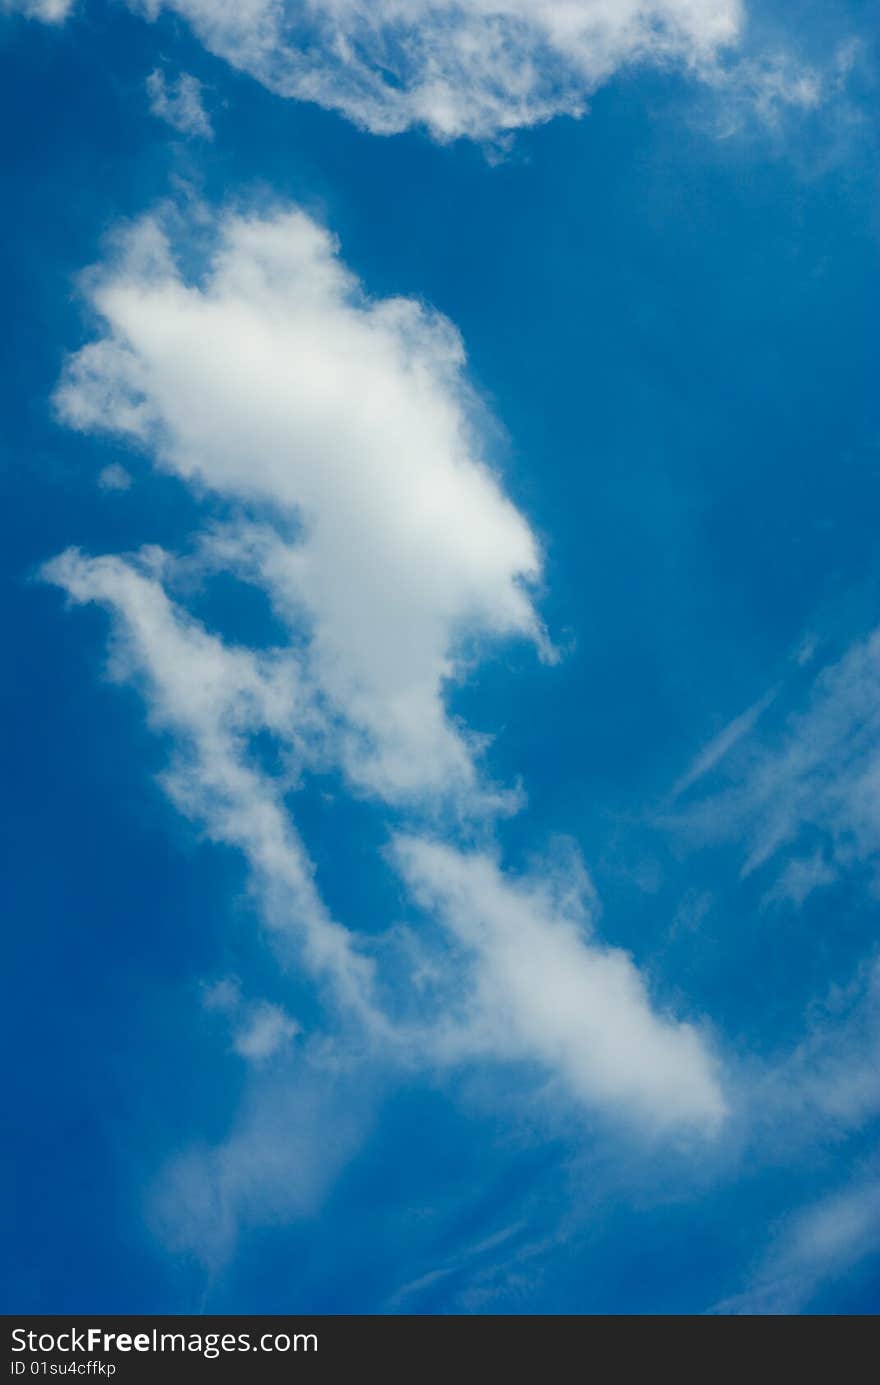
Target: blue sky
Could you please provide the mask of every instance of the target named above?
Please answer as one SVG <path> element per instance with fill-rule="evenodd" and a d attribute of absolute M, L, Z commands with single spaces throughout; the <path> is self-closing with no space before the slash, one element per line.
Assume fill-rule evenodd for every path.
<path fill-rule="evenodd" d="M 876 1312 L 880 1269 L 880 969 L 876 941 L 880 812 L 877 307 L 877 5 L 585 0 L 443 4 L 376 4 L 366 30 L 354 4 L 255 6 L 225 21 L 219 4 L 40 0 L 0 5 L 5 341 L 2 393 L 4 874 L 8 1244 L 6 1311 L 458 1313 Z"/>

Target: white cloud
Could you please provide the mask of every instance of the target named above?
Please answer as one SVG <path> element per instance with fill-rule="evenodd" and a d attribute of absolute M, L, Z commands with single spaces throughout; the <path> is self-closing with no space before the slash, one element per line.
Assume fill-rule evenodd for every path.
<path fill-rule="evenodd" d="M 449 808 L 492 820 L 511 800 L 485 784 L 477 740 L 447 714 L 446 690 L 486 641 L 516 636 L 547 646 L 526 585 L 541 573 L 536 540 L 487 464 L 484 419 L 466 381 L 463 345 L 452 324 L 411 299 L 371 300 L 341 263 L 330 235 L 299 211 L 258 217 L 224 216 L 207 250 L 194 238 L 186 248 L 198 272 L 185 282 L 158 223 L 141 222 L 108 265 L 85 281 L 103 335 L 71 358 L 56 396 L 59 412 L 70 424 L 126 437 L 195 490 L 234 501 L 237 519 L 203 529 L 186 564 L 154 548 L 132 558 L 62 554 L 44 572 L 76 602 L 98 602 L 112 612 L 117 632 L 112 672 L 142 684 L 153 723 L 175 737 L 175 759 L 162 780 L 173 801 L 214 839 L 244 853 L 268 924 L 298 941 L 305 964 L 393 1062 L 435 1063 L 480 1056 L 538 1064 L 579 1104 L 611 1111 L 650 1128 L 717 1128 L 726 1111 L 709 1046 L 695 1028 L 658 1014 L 630 957 L 586 938 L 591 887 L 579 867 L 507 880 L 491 859 L 411 837 L 398 840 L 395 859 L 418 898 L 444 920 L 447 940 L 420 969 L 435 994 L 461 986 L 470 1000 L 455 1024 L 431 1017 L 400 1021 L 419 996 L 380 1010 L 377 970 L 353 935 L 327 913 L 285 798 L 313 768 L 341 770 L 355 789 L 449 825 Z M 289 633 L 286 648 L 260 651 L 229 645 L 197 623 L 169 593 L 183 575 L 215 569 L 235 573 L 265 592 Z M 281 1013 L 251 1014 L 237 1008 L 239 1050 L 255 1060 L 284 1044 L 291 1031 Z M 274 739 L 283 770 L 268 771 L 252 738 Z M 398 983 L 409 967 L 399 955 L 390 966 Z"/>
<path fill-rule="evenodd" d="M 712 106 L 712 124 L 716 138 L 727 139 L 757 119 L 770 129 L 779 125 L 782 114 L 790 110 L 809 110 L 841 91 L 847 75 L 840 72 L 844 49 L 839 49 L 822 71 L 806 65 L 791 53 L 783 51 L 740 59 L 736 62 L 718 66 L 704 74 L 715 99 Z"/>
<path fill-rule="evenodd" d="M 17 12 L 22 14 L 26 17 L 36 19 L 46 23 L 55 24 L 63 23 L 73 10 L 76 0 L 0 0 L 0 13 Z"/>
<path fill-rule="evenodd" d="M 161 69 L 155 69 L 149 74 L 146 84 L 152 113 L 183 134 L 211 139 L 213 135 L 212 125 L 203 103 L 201 82 L 191 74 L 181 72 L 176 80 L 169 82 Z"/>
<path fill-rule="evenodd" d="M 473 1244 L 468 1244 L 445 1262 L 404 1283 L 387 1298 L 383 1306 L 386 1313 L 400 1313 L 406 1304 L 443 1281 L 468 1271 L 495 1274 L 501 1271 L 509 1272 L 511 1260 L 527 1256 L 532 1247 L 522 1248 L 518 1246 L 510 1258 L 504 1254 L 509 1242 L 520 1240 L 525 1225 L 522 1221 L 509 1224 Z"/>
<path fill-rule="evenodd" d="M 591 894 L 576 867 L 557 875 L 539 874 L 517 880 L 503 874 L 494 858 L 482 853 L 463 854 L 442 843 L 409 836 L 396 839 L 394 856 L 417 901 L 439 917 L 469 959 L 462 1023 L 454 1019 L 446 1037 L 454 1052 L 458 1047 L 513 1060 L 536 1061 L 564 1083 L 579 1102 L 661 1129 L 684 1125 L 713 1133 L 725 1117 L 725 1102 L 708 1044 L 695 1028 L 657 1013 L 651 1002 L 643 980 L 628 953 L 604 947 L 591 934 Z"/>
<path fill-rule="evenodd" d="M 255 730 L 272 732 L 303 751 L 312 720 L 293 661 L 282 655 L 262 655 L 226 646 L 171 604 L 155 573 L 116 557 L 90 559 L 70 550 L 44 568 L 45 579 L 62 587 L 75 602 L 99 602 L 116 617 L 117 639 L 111 670 L 116 678 L 138 677 L 144 682 L 153 724 L 176 733 L 177 758 L 162 782 L 178 808 L 201 824 L 210 838 L 239 848 L 248 862 L 269 923 L 282 933 L 293 931 L 302 941 L 304 962 L 316 976 L 332 983 L 339 997 L 364 1019 L 370 1020 L 371 969 L 344 928 L 330 918 L 316 890 L 310 864 L 283 804 L 284 783 L 264 774 L 248 755 L 248 738 Z M 147 556 L 158 565 L 162 560 L 155 552 Z"/>
<path fill-rule="evenodd" d="M 516 635 L 542 644 L 543 636 L 526 588 L 541 572 L 537 542 L 487 466 L 476 403 L 466 383 L 462 342 L 450 322 L 410 299 L 370 300 L 340 262 L 331 236 L 303 213 L 286 211 L 263 217 L 226 216 L 200 284 L 184 282 L 160 226 L 148 220 L 130 237 L 122 256 L 91 281 L 91 302 L 104 321 L 104 336 L 72 357 L 57 396 L 61 416 L 74 426 L 126 435 L 150 449 L 158 464 L 192 483 L 245 503 L 273 507 L 277 525 L 249 523 L 203 544 L 204 558 L 238 570 L 264 587 L 291 626 L 309 629 L 308 675 L 341 721 L 342 759 L 353 782 L 398 802 L 436 793 L 498 807 L 498 795 L 486 794 L 474 764 L 481 743 L 447 717 L 444 705 L 445 686 L 465 668 L 465 640 Z M 283 537 L 295 521 L 301 526 L 295 542 Z"/>
<path fill-rule="evenodd" d="M 120 492 L 130 489 L 132 482 L 131 475 L 124 467 L 117 463 L 112 463 L 103 468 L 99 474 L 98 479 L 99 488 L 106 491 Z"/>
<path fill-rule="evenodd" d="M 747 27 L 743 0 L 369 0 L 129 0 L 130 5 L 154 20 L 165 9 L 185 18 L 207 49 L 281 96 L 311 102 L 338 111 L 371 133 L 388 135 L 421 126 L 441 141 L 463 136 L 491 141 L 560 115 L 581 116 L 592 93 L 622 70 L 641 65 L 676 68 L 711 88 L 719 96 L 718 132 L 723 136 L 739 128 L 752 112 L 773 123 L 782 107 L 812 107 L 839 84 L 848 49 L 841 49 L 825 75 L 805 66 L 786 50 L 737 56 Z M 152 74 L 156 111 L 184 132 L 211 135 L 195 78 L 183 76 L 175 89 L 167 90 L 161 73 Z M 67 16 L 72 0 L 0 0 L 0 4 L 56 23 Z"/>
<path fill-rule="evenodd" d="M 744 1291 L 718 1304 L 713 1311 L 722 1314 L 755 1315 L 784 1315 L 800 1313 L 830 1280 L 839 1280 L 869 1256 L 880 1253 L 880 1179 L 869 1177 L 794 1214 L 781 1225 L 769 1250 Z"/>
<path fill-rule="evenodd" d="M 746 106 L 772 118 L 781 104 L 812 105 L 821 97 L 821 79 L 782 52 L 729 62 L 729 56 L 744 36 L 745 10 L 741 0 L 369 0 L 252 0 L 232 5 L 210 0 L 136 0 L 153 18 L 164 8 L 185 16 L 208 50 L 250 74 L 276 93 L 336 110 L 375 134 L 391 134 L 422 125 L 441 141 L 461 136 L 490 140 L 563 114 L 582 115 L 590 94 L 624 68 L 644 64 L 678 68 L 718 89 L 726 109 L 724 133 L 739 123 Z"/>

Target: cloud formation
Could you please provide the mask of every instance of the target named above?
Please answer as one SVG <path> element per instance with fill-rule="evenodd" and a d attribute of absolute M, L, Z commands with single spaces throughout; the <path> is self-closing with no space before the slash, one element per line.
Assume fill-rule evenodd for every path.
<path fill-rule="evenodd" d="M 395 802 L 444 793 L 473 808 L 487 796 L 475 767 L 481 743 L 451 720 L 444 708 L 445 687 L 464 670 L 473 641 L 518 636 L 548 649 L 527 588 L 540 576 L 539 545 L 489 467 L 460 337 L 450 322 L 411 299 L 370 300 L 339 258 L 333 237 L 302 212 L 285 210 L 264 217 L 224 216 L 200 283 L 185 282 L 159 224 L 146 220 L 128 239 L 121 255 L 89 282 L 90 302 L 103 321 L 104 334 L 72 357 L 56 397 L 60 415 L 76 428 L 104 430 L 148 448 L 159 465 L 190 483 L 276 513 L 276 526 L 253 519 L 203 541 L 203 557 L 262 586 L 283 619 L 309 630 L 308 675 L 338 722 L 341 759 L 353 783 Z"/>
<path fill-rule="evenodd" d="M 301 1032 L 301 1026 L 280 1005 L 264 1000 L 251 1001 L 245 998 L 236 979 L 227 978 L 205 988 L 202 1004 L 207 1011 L 218 1011 L 224 1014 L 233 1026 L 232 1043 L 233 1051 L 250 1062 L 261 1063 L 283 1052 L 291 1040 Z"/>
<path fill-rule="evenodd" d="M 778 1229 L 775 1239 L 745 1290 L 720 1303 L 713 1311 L 719 1314 L 752 1315 L 789 1315 L 801 1312 L 831 1280 L 839 1280 L 880 1248 L 880 1179 L 869 1175 L 788 1217 Z"/>
<path fill-rule="evenodd" d="M 838 1138 L 853 1130 L 861 1129 L 880 1114 L 880 963 L 875 956 L 863 963 L 847 986 L 833 986 L 821 1005 L 810 1006 L 805 1034 L 791 1051 L 772 1062 L 753 1081 L 750 1099 L 757 1122 L 772 1130 L 777 1142 L 799 1141 L 820 1131 L 824 1138 Z"/>
<path fill-rule="evenodd" d="M 686 771 L 676 782 L 672 790 L 672 797 L 678 797 L 684 794 L 696 783 L 714 770 L 742 738 L 751 734 L 761 716 L 773 703 L 778 693 L 779 688 L 772 688 L 751 706 L 728 723 L 699 753 Z"/>
<path fill-rule="evenodd" d="M 36 19 L 48 24 L 61 24 L 73 10 L 76 0 L 0 0 L 0 14 L 17 12 L 28 18 Z"/>
<path fill-rule="evenodd" d="M 855 642 L 839 660 L 818 671 L 800 707 L 762 735 L 758 728 L 758 714 L 765 712 L 778 689 L 759 701 L 703 752 L 678 787 L 679 792 L 695 789 L 699 778 L 706 791 L 681 812 L 680 825 L 699 841 L 734 840 L 742 842 L 744 876 L 764 867 L 776 869 L 778 877 L 768 895 L 768 901 L 787 900 L 799 906 L 817 888 L 829 884 L 854 865 L 866 865 L 876 872 L 880 847 L 880 632 L 874 631 L 867 639 Z M 724 760 L 715 750 L 723 740 Z"/>
<path fill-rule="evenodd" d="M 487 419 L 467 380 L 463 345 L 451 323 L 412 299 L 372 300 L 340 261 L 333 238 L 304 213 L 283 208 L 261 216 L 223 215 L 205 241 L 203 209 L 184 248 L 194 271 L 184 278 L 166 230 L 154 219 L 140 223 L 84 285 L 102 333 L 70 358 L 55 398 L 60 416 L 73 426 L 125 439 L 196 492 L 228 501 L 230 518 L 203 526 L 186 561 L 151 547 L 134 556 L 89 557 L 71 549 L 46 566 L 45 575 L 78 603 L 97 602 L 112 614 L 115 633 L 111 672 L 142 687 L 154 726 L 173 736 L 174 758 L 162 781 L 173 802 L 213 839 L 242 851 L 265 920 L 332 1001 L 329 1020 L 393 1066 L 496 1060 L 527 1063 L 574 1105 L 650 1131 L 717 1131 L 726 1111 L 710 1043 L 696 1029 L 657 1011 L 632 959 L 592 938 L 591 887 L 579 863 L 522 878 L 505 876 L 490 853 L 464 853 L 454 844 L 462 827 L 488 837 L 518 799 L 488 782 L 481 758 L 482 741 L 449 715 L 446 693 L 479 653 L 507 638 L 526 639 L 551 656 L 531 594 L 542 567 L 536 539 L 489 464 Z M 415 961 L 396 942 L 391 920 L 375 949 L 329 914 L 290 812 L 291 795 L 314 770 L 339 774 L 352 793 L 373 798 L 399 833 L 389 859 L 428 919 Z M 270 649 L 231 644 L 196 620 L 184 603 L 194 572 L 205 579 L 218 570 L 254 585 L 272 604 L 284 642 Z M 256 1062 L 274 1057 L 291 1033 L 285 1015 L 263 1010 L 238 1029 L 237 1050 Z M 212 1166 L 198 1176 L 213 1187 L 227 1176 Z M 420 992 L 418 970 L 435 980 Z M 278 754 L 266 763 L 267 737 Z"/>
<path fill-rule="evenodd" d="M 370 963 L 359 955 L 347 930 L 331 919 L 315 888 L 311 865 L 283 804 L 285 783 L 262 772 L 247 753 L 248 737 L 258 731 L 279 734 L 295 746 L 308 737 L 310 716 L 293 659 L 228 647 L 174 606 L 145 562 L 162 562 L 154 551 L 139 565 L 115 557 L 87 558 L 72 549 L 45 566 L 44 578 L 62 587 L 76 603 L 97 602 L 114 614 L 117 632 L 111 671 L 116 679 L 136 678 L 144 687 L 153 725 L 175 734 L 176 756 L 163 778 L 164 787 L 179 810 L 197 822 L 211 839 L 239 848 L 247 861 L 268 924 L 283 934 L 293 933 L 302 945 L 302 960 L 316 977 L 329 981 L 344 1004 L 369 1021 Z"/>
<path fill-rule="evenodd" d="M 132 478 L 130 473 L 118 463 L 110 463 L 99 472 L 97 483 L 100 489 L 106 492 L 123 492 L 129 490 L 132 485 Z"/>
<path fill-rule="evenodd" d="M 498 143 L 515 131 L 564 115 L 581 117 L 593 92 L 624 70 L 644 65 L 679 70 L 719 95 L 718 133 L 728 135 L 753 114 L 772 124 L 783 107 L 812 108 L 841 78 L 840 56 L 832 62 L 826 78 L 785 50 L 742 54 L 746 17 L 743 0 L 370 0 L 245 0 L 235 5 L 218 0 L 129 0 L 129 4 L 152 20 L 169 11 L 186 19 L 206 49 L 282 97 L 311 102 L 338 112 L 372 134 L 389 135 L 420 127 L 442 142 L 464 137 Z M 159 71 L 150 76 L 153 109 L 183 133 L 211 136 L 196 79 L 185 74 L 170 88 Z M 72 0 L 0 0 L 0 5 L 55 24 L 72 10 Z"/>
<path fill-rule="evenodd" d="M 243 1230 L 284 1224 L 315 1213 L 338 1174 L 363 1141 L 374 1114 L 375 1096 L 366 1074 L 322 1063 L 320 1057 L 307 1052 L 286 1063 L 256 1065 L 239 1112 L 227 1136 L 213 1144 L 196 1146 L 172 1158 L 162 1170 L 152 1191 L 150 1214 L 156 1233 L 171 1249 L 196 1255 L 208 1268 L 218 1269 L 226 1262 Z"/>
<path fill-rule="evenodd" d="M 182 134 L 210 139 L 214 136 L 211 122 L 203 103 L 201 82 L 191 74 L 184 72 L 180 73 L 175 81 L 169 81 L 162 69 L 156 68 L 149 74 L 146 84 L 151 112 Z"/>
<path fill-rule="evenodd" d="M 563 114 L 581 115 L 589 94 L 625 66 L 641 63 L 680 66 L 699 76 L 715 71 L 720 54 L 740 36 L 744 15 L 740 0 L 374 0 L 368 5 L 359 0 L 251 0 L 246 4 L 218 4 L 210 0 L 144 0 L 144 7 L 152 16 L 167 8 L 185 17 L 207 48 L 279 94 L 336 109 L 370 132 L 388 135 L 421 125 L 441 140 L 465 135 L 483 140 Z"/>
<path fill-rule="evenodd" d="M 715 1067 L 704 1039 L 696 1029 L 655 1012 L 643 979 L 627 953 L 602 946 L 592 934 L 592 894 L 577 864 L 555 875 L 545 872 L 519 879 L 504 875 L 493 857 L 479 852 L 464 854 L 445 844 L 407 836 L 396 839 L 395 856 L 416 900 L 439 918 L 469 959 L 464 1030 L 451 1030 L 449 1042 L 507 1059 L 537 1061 L 563 1081 L 577 1100 L 591 1107 L 621 1112 L 657 1129 L 691 1125 L 704 1132 L 718 1128 L 725 1117 L 725 1102 Z"/>

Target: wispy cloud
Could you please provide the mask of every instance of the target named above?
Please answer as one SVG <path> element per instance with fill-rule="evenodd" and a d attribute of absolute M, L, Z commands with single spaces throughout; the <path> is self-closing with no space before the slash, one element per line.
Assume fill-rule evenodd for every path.
<path fill-rule="evenodd" d="M 442 141 L 462 136 L 494 141 L 519 128 L 536 125 L 560 115 L 581 116 L 592 93 L 622 71 L 642 64 L 677 69 L 714 90 L 725 108 L 724 133 L 735 127 L 747 109 L 773 119 L 782 106 L 811 106 L 822 98 L 823 77 L 785 51 L 735 57 L 747 26 L 743 0 L 405 0 L 376 0 L 367 8 L 355 0 L 320 0 L 306 6 L 298 0 L 251 0 L 246 6 L 206 5 L 203 0 L 141 0 L 148 15 L 171 9 L 188 20 L 206 48 L 279 94 L 337 110 L 372 133 L 388 135 L 419 125 Z"/>
<path fill-rule="evenodd" d="M 294 1 L 256 0 L 245 6 L 207 6 L 199 0 L 150 0 L 150 10 L 171 9 L 187 18 L 206 47 L 282 95 L 311 101 L 341 112 L 375 134 L 390 134 L 421 124 L 442 140 L 461 135 L 486 139 L 563 114 L 581 115 L 589 94 L 622 67 L 637 62 L 676 63 L 695 72 L 714 65 L 720 52 L 739 37 L 743 16 L 740 0 L 414 0 L 378 0 L 367 9 L 355 0 L 323 0 L 307 7 Z"/>
<path fill-rule="evenodd" d="M 734 746 L 754 729 L 759 719 L 774 701 L 779 691 L 778 687 L 770 690 L 742 713 L 729 722 L 702 750 L 685 773 L 677 780 L 672 790 L 672 796 L 676 798 L 686 793 L 691 786 L 715 769 Z"/>
<path fill-rule="evenodd" d="M 809 1007 L 803 1036 L 791 1050 L 772 1059 L 750 1078 L 749 1097 L 752 1124 L 760 1139 L 777 1145 L 804 1145 L 816 1136 L 835 1139 L 863 1128 L 880 1114 L 880 962 L 873 958 L 863 962 L 847 985 L 832 987 L 826 997 Z"/>
<path fill-rule="evenodd" d="M 376 1100 L 375 1082 L 362 1065 L 324 1061 L 318 1048 L 299 1053 L 284 1065 L 257 1066 L 228 1136 L 214 1144 L 193 1147 L 171 1158 L 159 1172 L 151 1194 L 150 1216 L 157 1235 L 173 1250 L 196 1255 L 210 1271 L 222 1269 L 242 1234 L 253 1228 L 285 1224 L 315 1213 L 341 1170 L 362 1142 L 374 1116 Z"/>
<path fill-rule="evenodd" d="M 111 463 L 102 469 L 98 477 L 99 488 L 105 491 L 120 492 L 130 489 L 132 482 L 131 474 L 119 463 Z"/>
<path fill-rule="evenodd" d="M 679 794 L 701 783 L 704 790 L 674 816 L 676 827 L 695 841 L 732 841 L 741 844 L 744 876 L 775 863 L 777 876 L 767 899 L 803 903 L 814 888 L 830 883 L 857 863 L 875 869 L 880 843 L 880 635 L 877 631 L 853 645 L 838 661 L 823 668 L 786 717 L 762 736 L 757 718 L 779 694 L 776 688 L 735 721 L 700 755 L 676 788 Z M 820 835 L 821 846 L 817 851 L 814 834 Z"/>
<path fill-rule="evenodd" d="M 172 605 L 155 575 L 117 557 L 89 559 L 71 550 L 46 566 L 45 577 L 63 588 L 75 602 L 99 602 L 116 617 L 117 638 L 112 665 L 113 677 L 142 679 L 153 724 L 176 733 L 177 759 L 164 776 L 164 786 L 180 810 L 197 821 L 212 839 L 236 846 L 248 861 L 267 921 L 280 933 L 299 940 L 302 960 L 315 976 L 331 984 L 345 1004 L 366 1019 L 370 1018 L 371 967 L 345 928 L 330 917 L 315 888 L 310 862 L 283 805 L 284 784 L 263 773 L 247 754 L 248 735 L 258 730 L 282 733 L 294 743 L 307 740 L 310 720 L 295 664 L 287 658 L 227 647 Z"/>
<path fill-rule="evenodd" d="M 182 134 L 210 139 L 213 137 L 213 128 L 203 101 L 203 88 L 201 82 L 193 75 L 183 72 L 174 80 L 169 81 L 162 69 L 156 68 L 149 74 L 146 84 L 151 112 Z"/>
<path fill-rule="evenodd" d="M 552 874 L 546 870 L 517 880 L 503 874 L 495 860 L 483 853 L 464 854 L 445 844 L 409 836 L 396 839 L 394 855 L 417 900 L 441 921 L 471 960 L 460 1010 L 451 1007 L 448 1040 L 453 1049 L 472 1050 L 512 1060 L 537 1061 L 587 1106 L 619 1112 L 649 1128 L 691 1127 L 710 1134 L 722 1124 L 726 1111 L 718 1073 L 705 1040 L 695 1028 L 656 1013 L 633 959 L 620 950 L 605 948 L 593 937 L 592 894 L 576 859 Z"/>
<path fill-rule="evenodd" d="M 452 1277 L 460 1275 L 464 1271 L 472 1273 L 488 1264 L 493 1270 L 497 1268 L 499 1252 L 504 1253 L 510 1242 L 518 1239 L 525 1228 L 523 1223 L 516 1222 L 507 1226 L 475 1243 L 469 1244 L 445 1262 L 431 1269 L 402 1285 L 390 1296 L 385 1306 L 388 1311 L 398 1312 L 408 1303 Z"/>
<path fill-rule="evenodd" d="M 161 227 L 147 220 L 127 241 L 122 255 L 90 282 L 90 301 L 105 322 L 105 335 L 72 357 L 56 397 L 61 417 L 78 428 L 106 430 L 148 447 L 163 468 L 229 498 L 275 507 L 277 527 L 252 519 L 201 541 L 203 558 L 264 587 L 283 619 L 311 630 L 307 674 L 340 722 L 341 757 L 353 782 L 394 801 L 444 794 L 470 807 L 499 805 L 476 771 L 481 742 L 452 721 L 444 711 L 444 686 L 464 669 L 475 641 L 520 636 L 548 649 L 528 588 L 541 574 L 537 541 L 487 465 L 477 402 L 466 381 L 464 347 L 451 323 L 412 300 L 371 301 L 339 260 L 332 237 L 302 212 L 285 211 L 263 217 L 223 216 L 201 288 L 182 280 Z M 282 536 L 295 517 L 302 527 L 297 543 Z"/>
<path fill-rule="evenodd" d="M 765 904 L 781 904 L 788 903 L 799 909 L 817 889 L 834 883 L 837 878 L 837 872 L 826 860 L 821 850 L 817 849 L 811 854 L 793 858 L 787 862 L 777 880 L 765 896 Z"/>
<path fill-rule="evenodd" d="M 581 117 L 593 93 L 620 73 L 642 65 L 677 70 L 713 94 L 718 135 L 727 136 L 753 117 L 774 125 L 783 110 L 815 107 L 839 86 L 851 45 L 844 44 L 818 68 L 801 60 L 790 45 L 759 52 L 743 48 L 749 25 L 744 0 L 375 0 L 367 7 L 355 0 L 253 0 L 235 5 L 193 0 L 129 0 L 151 20 L 168 10 L 186 19 L 207 49 L 282 97 L 311 102 L 340 113 L 371 133 L 385 136 L 420 126 L 441 142 L 464 136 L 498 144 L 515 131 L 561 116 Z M 158 71 L 150 79 L 155 111 L 182 132 L 211 136 L 196 80 L 184 74 L 171 88 Z M 65 19 L 74 0 L 0 0 L 1 5 L 53 23 Z"/>
<path fill-rule="evenodd" d="M 719 1314 L 757 1315 L 785 1315 L 800 1313 L 831 1280 L 839 1280 L 869 1256 L 880 1254 L 880 1179 L 870 1175 L 786 1218 L 777 1229 L 773 1242 L 744 1290 L 718 1304 L 712 1311 Z"/>
<path fill-rule="evenodd" d="M 0 0 L 0 13 L 18 12 L 28 18 L 36 19 L 48 24 L 61 24 L 73 10 L 78 0 Z"/>
<path fill-rule="evenodd" d="M 283 1007 L 265 1000 L 250 1000 L 245 998 L 236 979 L 227 977 L 205 988 L 202 1002 L 207 1011 L 221 1011 L 232 1025 L 232 1047 L 234 1052 L 249 1061 L 261 1063 L 274 1057 L 285 1050 L 291 1040 L 301 1032 L 301 1025 L 287 1013 Z"/>

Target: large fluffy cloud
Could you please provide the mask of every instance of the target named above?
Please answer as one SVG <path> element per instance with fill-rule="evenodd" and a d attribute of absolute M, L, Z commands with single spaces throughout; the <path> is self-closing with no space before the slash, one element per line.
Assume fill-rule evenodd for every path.
<path fill-rule="evenodd" d="M 369 300 L 339 260 L 332 237 L 302 212 L 286 211 L 264 217 L 225 216 L 201 283 L 185 282 L 157 223 L 147 221 L 129 238 L 122 257 L 90 283 L 91 302 L 104 321 L 104 334 L 73 357 L 56 398 L 68 423 L 127 436 L 150 450 L 160 465 L 188 481 L 244 502 L 271 503 L 278 527 L 252 522 L 213 540 L 213 557 L 267 588 L 281 616 L 310 630 L 309 673 L 341 724 L 343 762 L 354 781 L 393 800 L 446 792 L 472 800 L 480 791 L 474 766 L 474 742 L 446 716 L 442 695 L 466 640 L 517 635 L 541 642 L 541 631 L 525 586 L 540 574 L 536 540 L 487 467 L 465 376 L 463 344 L 451 323 L 410 299 Z M 301 527 L 297 542 L 281 536 L 294 522 Z"/>
<path fill-rule="evenodd" d="M 269 925 L 297 939 L 301 959 L 349 1017 L 399 1061 L 524 1060 L 557 1081 L 575 1103 L 655 1127 L 718 1127 L 725 1106 L 707 1043 L 695 1029 L 656 1012 L 632 960 L 591 938 L 582 871 L 508 880 L 488 854 L 465 854 L 449 844 L 463 819 L 487 829 L 516 800 L 487 785 L 476 739 L 446 710 L 447 685 L 488 641 L 519 636 L 547 648 L 528 588 L 541 572 L 535 537 L 487 464 L 480 409 L 467 384 L 463 346 L 452 324 L 410 299 L 371 300 L 341 263 L 330 235 L 300 211 L 223 216 L 206 241 L 205 210 L 185 249 L 193 274 L 185 278 L 157 221 L 142 222 L 86 285 L 102 334 L 70 358 L 57 394 L 58 411 L 69 423 L 127 439 L 196 492 L 226 499 L 235 518 L 203 526 L 185 563 L 153 547 L 134 557 L 87 557 L 72 549 L 48 565 L 45 574 L 76 602 L 98 602 L 112 613 L 117 634 L 112 670 L 141 683 L 155 724 L 174 735 L 177 754 L 164 782 L 174 802 L 214 838 L 244 853 Z M 288 808 L 292 790 L 315 767 L 340 773 L 353 790 L 413 816 L 389 858 L 429 917 L 421 944 L 398 949 L 386 970 L 325 908 Z M 222 568 L 264 591 L 287 633 L 284 647 L 271 650 L 233 646 L 198 622 L 183 604 L 194 567 L 203 574 Z M 407 971 L 434 978 L 416 1007 L 398 992 Z M 266 736 L 280 749 L 280 770 L 265 765 Z M 387 961 L 396 937 L 390 929 L 379 951 Z"/>
<path fill-rule="evenodd" d="M 640 62 L 677 63 L 699 73 L 713 68 L 720 52 L 737 38 L 744 18 L 740 0 L 252 0 L 234 4 L 211 0 L 143 0 L 148 13 L 170 8 L 188 19 L 206 47 L 281 94 L 335 108 L 374 133 L 388 134 L 421 124 L 441 139 L 465 135 L 481 138 L 539 122 L 561 113 L 580 114 L 588 94 L 623 66 Z"/>

